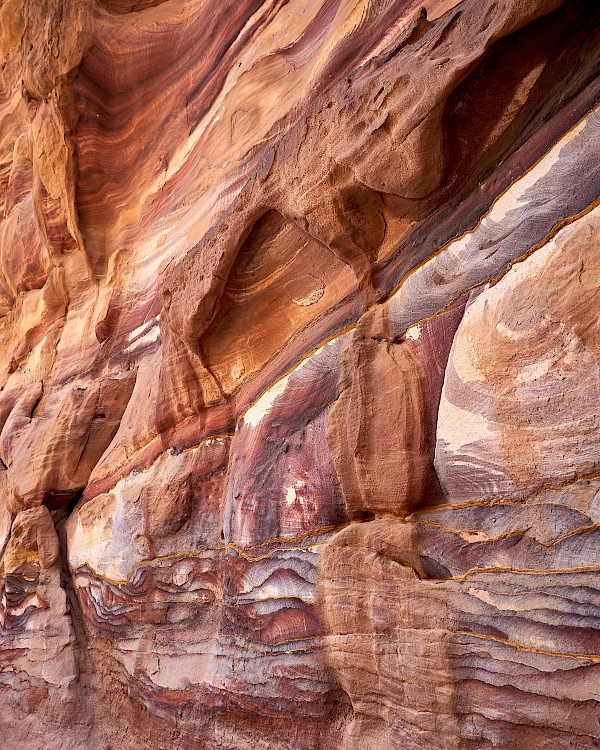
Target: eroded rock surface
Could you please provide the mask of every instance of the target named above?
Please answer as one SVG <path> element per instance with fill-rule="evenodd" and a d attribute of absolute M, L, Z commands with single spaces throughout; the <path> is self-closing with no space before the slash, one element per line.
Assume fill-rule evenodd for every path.
<path fill-rule="evenodd" d="M 0 12 L 0 722 L 6 750 L 244 750 L 481 750 L 492 748 L 586 750 L 600 747 L 600 461 L 599 446 L 600 8 L 596 0 L 262 0 L 4 0 Z"/>

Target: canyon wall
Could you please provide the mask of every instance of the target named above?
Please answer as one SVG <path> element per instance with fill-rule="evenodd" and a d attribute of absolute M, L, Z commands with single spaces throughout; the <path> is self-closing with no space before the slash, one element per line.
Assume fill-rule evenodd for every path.
<path fill-rule="evenodd" d="M 5 0 L 0 5 L 0 724 L 5 750 L 531 750 L 600 749 L 600 3 L 592 0 Z"/>

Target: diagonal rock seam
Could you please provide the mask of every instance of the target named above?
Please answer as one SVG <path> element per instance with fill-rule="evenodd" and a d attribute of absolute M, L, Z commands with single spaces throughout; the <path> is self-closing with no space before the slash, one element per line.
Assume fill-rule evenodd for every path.
<path fill-rule="evenodd" d="M 595 247 L 600 237 L 598 160 L 600 11 L 590 0 L 416 2 L 410 0 L 219 3 L 177 0 L 8 0 L 0 10 L 2 157 L 0 161 L 0 485 L 0 535 L 3 596 L 0 612 L 0 691 L 8 748 L 263 748 L 270 750 L 528 747 L 597 747 L 598 532 L 600 520 L 595 404 L 599 381 Z"/>

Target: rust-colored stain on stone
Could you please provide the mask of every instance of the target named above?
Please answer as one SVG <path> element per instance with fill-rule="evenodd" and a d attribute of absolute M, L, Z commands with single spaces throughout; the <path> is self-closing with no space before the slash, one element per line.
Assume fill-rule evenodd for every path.
<path fill-rule="evenodd" d="M 587 750 L 600 748 L 600 98 L 600 4 L 595 0 L 3 0 L 0 7 L 0 747 L 13 750 Z"/>

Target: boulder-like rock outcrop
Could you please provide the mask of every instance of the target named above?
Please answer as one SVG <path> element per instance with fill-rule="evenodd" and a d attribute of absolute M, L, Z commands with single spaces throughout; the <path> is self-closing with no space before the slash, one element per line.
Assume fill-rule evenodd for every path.
<path fill-rule="evenodd" d="M 590 750 L 600 747 L 600 140 L 600 4 L 593 0 L 4 0 L 0 8 L 0 723 L 5 750 L 492 750 Z"/>

